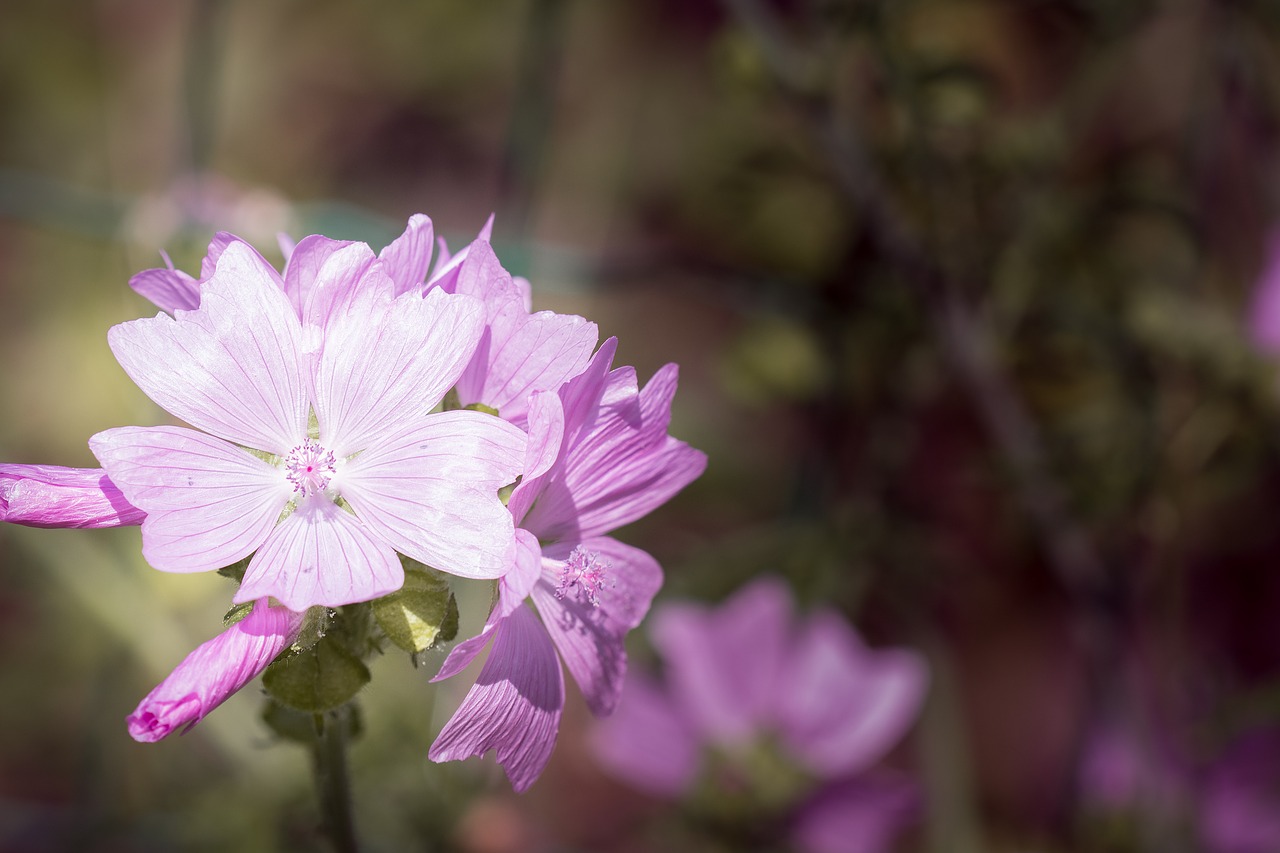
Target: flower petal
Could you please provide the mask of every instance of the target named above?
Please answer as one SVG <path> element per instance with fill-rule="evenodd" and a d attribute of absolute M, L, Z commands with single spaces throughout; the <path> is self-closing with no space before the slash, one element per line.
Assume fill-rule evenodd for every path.
<path fill-rule="evenodd" d="M 894 849 L 895 836 L 918 816 L 920 796 L 916 786 L 906 780 L 884 778 L 880 779 L 860 779 L 826 787 L 811 799 L 798 813 L 790 834 L 798 850 L 808 853 L 886 853 Z"/>
<path fill-rule="evenodd" d="M 313 494 L 302 501 L 294 512 L 273 531 L 251 561 L 233 601 L 241 603 L 272 595 L 289 609 L 300 610 L 319 605 L 331 607 L 371 600 L 399 589 L 404 583 L 403 567 L 392 548 L 369 533 L 361 522 L 322 494 Z"/>
<path fill-rule="evenodd" d="M 387 274 L 394 283 L 396 296 L 414 289 L 421 291 L 430 268 L 434 239 L 433 223 L 425 214 L 417 213 L 410 217 L 405 231 L 379 253 L 379 258 Z"/>
<path fill-rule="evenodd" d="M 110 477 L 130 503 L 148 513 L 142 524 L 143 555 L 152 566 L 163 571 L 188 572 L 216 569 L 238 561 L 258 548 L 275 524 L 292 488 L 281 471 L 245 451 L 220 439 L 181 427 L 129 427 L 107 430 L 92 437 L 88 443 Z"/>
<path fill-rule="evenodd" d="M 772 723 L 791 621 L 791 600 L 786 585 L 774 578 L 763 578 L 743 588 L 717 608 L 671 602 L 655 612 L 651 625 L 651 636 L 666 663 L 672 695 L 699 731 L 714 743 L 731 743 L 743 741 Z"/>
<path fill-rule="evenodd" d="M 511 570 L 498 581 L 498 601 L 491 611 L 482 632 L 455 645 L 435 676 L 431 679 L 432 683 L 452 677 L 467 667 L 479 653 L 502 621 L 522 605 L 541 576 L 542 568 L 541 548 L 535 537 L 526 531 L 517 529 L 515 558 Z"/>
<path fill-rule="evenodd" d="M 661 688 L 650 678 L 634 673 L 628 676 L 616 712 L 595 725 L 589 734 L 589 743 L 596 758 L 606 771 L 649 794 L 673 798 L 679 797 L 693 785 L 700 766 L 700 743 L 680 711 Z"/>
<path fill-rule="evenodd" d="M 141 524 L 146 512 L 129 503 L 119 488 L 110 479 L 103 468 L 86 469 L 39 465 L 0 464 L 0 521 L 35 527 L 74 528 L 101 528 Z"/>
<path fill-rule="evenodd" d="M 826 777 L 857 774 L 886 754 L 897 743 L 919 715 L 928 680 L 928 669 L 921 656 L 906 650 L 868 650 L 843 618 L 831 610 L 813 614 L 799 632 L 778 686 L 779 729 L 792 754 L 804 761 L 814 772 Z"/>
<path fill-rule="evenodd" d="M 662 585 L 662 572 L 657 562 L 647 553 L 607 537 L 584 540 L 579 546 L 607 562 L 606 581 L 598 593 L 599 606 L 558 588 L 564 560 L 544 559 L 543 578 L 532 591 L 533 600 L 553 641 L 580 688 L 591 711 L 599 717 L 612 713 L 618 701 L 626 671 L 625 636 L 644 619 L 654 595 Z"/>
<path fill-rule="evenodd" d="M 107 338 L 123 369 L 154 402 L 185 422 L 238 444 L 283 455 L 305 436 L 308 413 L 306 389 L 299 363 L 300 324 L 273 279 L 274 272 L 244 243 L 232 243 L 221 256 L 215 276 L 204 285 L 200 307 L 173 319 L 164 315 L 125 323 L 111 329 Z"/>
<path fill-rule="evenodd" d="M 439 250 L 434 269 L 429 277 L 426 288 L 427 290 L 438 288 L 450 293 L 455 292 L 462 264 L 468 256 L 475 241 L 464 248 L 455 255 L 451 255 L 445 242 L 442 237 L 438 242 Z M 491 239 L 495 215 L 491 213 L 485 224 L 477 236 L 476 241 L 489 243 Z"/>
<path fill-rule="evenodd" d="M 526 791 L 543 771 L 554 746 L 564 701 L 564 680 L 554 648 L 541 624 L 528 608 L 522 606 L 505 619 L 497 630 L 494 646 L 476 682 L 431 747 L 428 755 L 433 762 L 460 760 L 494 751 L 516 792 Z"/>
<path fill-rule="evenodd" d="M 204 643 L 188 655 L 171 674 L 146 696 L 127 720 L 129 734 L 138 742 L 153 742 L 163 739 L 177 729 L 187 730 L 264 670 L 277 655 L 296 640 L 305 615 L 277 607 L 268 607 L 266 600 L 258 600 L 249 615 L 217 637 Z"/>
<path fill-rule="evenodd" d="M 330 316 L 325 333 L 324 349 L 314 372 L 314 401 L 323 444 L 341 458 L 374 446 L 380 434 L 401 430 L 406 425 L 421 422 L 455 382 L 473 352 L 482 327 L 481 305 L 471 298 L 434 291 L 423 298 L 408 293 L 392 301 L 376 293 L 359 294 L 349 307 Z"/>
<path fill-rule="evenodd" d="M 344 497 L 369 529 L 402 553 L 442 571 L 466 577 L 495 578 L 507 572 L 512 560 L 514 525 L 510 514 L 497 495 L 498 489 L 514 481 L 521 468 L 527 439 L 521 430 L 491 415 L 464 410 L 434 414 L 396 434 L 385 435 L 341 468 L 331 483 Z"/>
<path fill-rule="evenodd" d="M 525 516 L 541 491 L 539 478 L 548 471 L 557 460 L 563 444 L 564 421 L 562 404 L 558 395 L 553 392 L 539 392 L 531 395 L 527 422 L 528 442 L 522 474 L 522 480 L 509 497 L 508 508 L 518 524 Z"/>
<path fill-rule="evenodd" d="M 479 240 L 473 243 L 459 273 L 456 292 L 475 296 L 484 302 L 486 310 L 485 330 L 474 357 L 458 381 L 457 390 L 462 404 L 482 403 L 498 410 L 503 418 L 521 425 L 526 415 L 529 393 L 555 389 L 584 369 L 598 340 L 598 330 L 595 324 L 575 315 L 562 315 L 547 311 L 529 314 L 523 293 L 500 263 L 488 243 Z"/>
<path fill-rule="evenodd" d="M 164 311 L 171 313 L 178 309 L 189 310 L 199 307 L 200 291 L 198 282 L 188 274 L 176 269 L 153 268 L 141 271 L 130 278 L 128 284 L 136 292 Z"/>
<path fill-rule="evenodd" d="M 706 455 L 667 435 L 672 399 L 676 389 L 678 369 L 673 363 L 661 368 L 642 391 L 635 390 L 633 370 L 621 368 L 602 375 L 614 348 L 610 338 L 583 373 L 560 389 L 565 413 L 565 439 L 558 463 L 539 483 L 535 502 L 522 524 L 544 540 L 570 539 L 604 534 L 642 517 L 665 502 L 705 471 Z"/>

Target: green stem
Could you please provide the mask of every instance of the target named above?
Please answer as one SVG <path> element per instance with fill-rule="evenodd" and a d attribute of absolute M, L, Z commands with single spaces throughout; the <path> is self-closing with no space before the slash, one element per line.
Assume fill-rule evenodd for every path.
<path fill-rule="evenodd" d="M 316 715 L 316 740 L 313 746 L 313 763 L 319 799 L 322 825 L 338 853 L 358 853 L 359 847 L 356 839 L 347 761 L 347 738 L 351 723 L 351 710 L 348 704 L 321 715 Z"/>

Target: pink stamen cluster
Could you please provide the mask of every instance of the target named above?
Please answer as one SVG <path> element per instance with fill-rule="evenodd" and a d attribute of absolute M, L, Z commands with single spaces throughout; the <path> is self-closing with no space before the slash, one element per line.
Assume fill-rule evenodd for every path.
<path fill-rule="evenodd" d="M 286 456 L 285 463 L 288 479 L 303 497 L 322 491 L 326 488 L 335 471 L 336 460 L 333 453 L 311 438 L 307 438 L 304 443 L 293 448 Z"/>
<path fill-rule="evenodd" d="M 579 545 L 572 551 L 561 572 L 556 594 L 558 598 L 563 599 L 572 591 L 576 591 L 576 597 L 580 602 L 589 603 L 593 608 L 600 605 L 600 593 L 607 583 L 612 585 L 607 573 L 611 566 L 610 562 L 601 559 L 598 553 L 588 551 Z"/>

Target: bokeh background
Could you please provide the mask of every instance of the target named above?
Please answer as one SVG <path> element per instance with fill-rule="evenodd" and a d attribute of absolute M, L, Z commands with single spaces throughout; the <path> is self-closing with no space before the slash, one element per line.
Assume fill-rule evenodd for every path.
<path fill-rule="evenodd" d="M 107 327 L 154 311 L 125 282 L 168 252 L 179 269 L 195 271 L 213 230 L 232 230 L 278 261 L 277 232 L 387 242 L 419 210 L 458 248 L 496 212 L 495 248 L 509 269 L 532 280 L 535 306 L 589 316 L 644 378 L 668 360 L 682 367 L 671 432 L 709 453 L 708 473 L 669 505 L 620 535 L 657 556 L 668 576 L 659 600 L 719 601 L 761 573 L 785 579 L 801 607 L 838 608 L 873 646 L 908 646 L 927 656 L 933 676 L 925 711 L 887 764 L 919 782 L 922 806 L 899 851 L 1280 851 L 1280 660 L 1280 431 L 1280 385 L 1251 311 L 1267 272 L 1280 176 L 1280 8 L 1267 0 L 883 0 L 541 0 L 324 2 L 222 0 L 5 2 L 0 46 L 0 459 L 89 467 L 88 435 L 115 425 L 157 423 L 162 414 L 124 377 L 105 344 Z M 323 850 L 305 750 L 272 739 L 252 685 L 184 737 L 142 746 L 127 738 L 123 717 L 192 648 L 218 631 L 232 591 L 225 578 L 159 574 L 141 562 L 137 530 L 49 531 L 0 529 L 0 850 Z M 558 749 L 541 781 L 516 797 L 491 761 L 432 766 L 425 752 L 466 685 L 428 686 L 431 673 L 395 653 L 375 662 L 352 759 L 357 823 L 368 850 L 735 850 L 678 804 L 645 797 L 599 770 L 585 743 L 590 717 L 573 687 Z M 463 597 L 463 634 L 479 628 L 483 603 Z M 643 630 L 632 637 L 635 667 L 655 662 Z M 1236 835 L 1213 833 L 1230 813 Z"/>

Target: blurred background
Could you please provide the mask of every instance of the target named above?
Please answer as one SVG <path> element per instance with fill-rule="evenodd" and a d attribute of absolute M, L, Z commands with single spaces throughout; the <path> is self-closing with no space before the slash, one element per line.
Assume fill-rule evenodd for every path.
<path fill-rule="evenodd" d="M 495 212 L 498 257 L 533 283 L 534 305 L 593 318 L 644 380 L 669 360 L 682 368 L 671 433 L 708 452 L 709 471 L 665 508 L 618 534 L 660 560 L 668 580 L 657 601 L 720 602 L 760 574 L 783 578 L 800 608 L 835 607 L 873 647 L 911 647 L 927 657 L 932 678 L 922 713 L 882 765 L 918 785 L 919 808 L 888 850 L 950 851 L 1280 851 L 1280 524 L 1280 389 L 1274 367 L 1280 296 L 1268 312 L 1280 159 L 1280 8 L 1267 0 L 883 0 L 491 0 L 484 2 L 7 1 L 0 46 L 0 459 L 90 467 L 87 437 L 110 426 L 157 423 L 163 415 L 124 377 L 105 344 L 110 325 L 155 312 L 126 282 L 168 252 L 179 269 L 194 272 L 215 229 L 237 232 L 277 263 L 276 233 L 368 240 L 377 250 L 421 210 L 457 249 Z M 190 650 L 219 631 L 232 587 L 217 575 L 163 575 L 140 560 L 138 530 L 52 531 L 5 527 L 0 545 L 0 850 L 323 850 L 306 751 L 272 738 L 253 684 L 183 737 L 145 746 L 128 739 L 123 717 Z M 352 747 L 356 822 L 368 850 L 581 851 L 789 849 L 786 832 L 737 832 L 686 802 L 642 794 L 600 768 L 587 745 L 591 719 L 574 687 L 551 766 L 528 794 L 515 796 L 491 760 L 432 766 L 426 750 L 467 684 L 427 685 L 441 657 L 418 669 L 391 653 L 360 697 L 364 734 Z M 643 630 L 632 635 L 633 668 L 661 666 Z M 483 603 L 464 599 L 462 635 L 479 629 Z"/>

